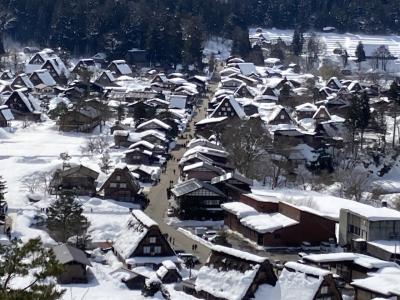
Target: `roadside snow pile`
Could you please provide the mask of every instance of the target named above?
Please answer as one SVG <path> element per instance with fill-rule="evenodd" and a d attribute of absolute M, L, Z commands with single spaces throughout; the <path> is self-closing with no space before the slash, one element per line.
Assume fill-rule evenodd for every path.
<path fill-rule="evenodd" d="M 9 139 L 10 137 L 10 133 L 5 130 L 6 129 L 0 128 L 0 139 Z"/>

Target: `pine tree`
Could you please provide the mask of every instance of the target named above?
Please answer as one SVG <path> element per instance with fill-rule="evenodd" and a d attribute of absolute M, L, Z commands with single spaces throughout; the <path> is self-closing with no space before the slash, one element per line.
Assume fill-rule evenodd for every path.
<path fill-rule="evenodd" d="M 2 176 L 0 176 L 0 201 L 5 200 L 6 187 L 6 183 Z"/>
<path fill-rule="evenodd" d="M 303 33 L 297 29 L 294 32 L 292 40 L 292 50 L 294 55 L 296 56 L 300 56 L 302 52 L 304 40 Z"/>
<path fill-rule="evenodd" d="M 22 244 L 21 241 L 13 240 L 10 245 L 4 246 L 0 245 L 0 257 L 3 257 L 0 261 L 0 299 L 5 300 L 14 300 L 18 299 L 29 300 L 54 300 L 59 299 L 65 291 L 55 287 L 57 286 L 49 280 L 52 277 L 60 275 L 64 267 L 59 264 L 52 250 L 45 248 L 39 238 L 29 240 L 26 244 Z M 13 280 L 19 280 L 20 283 L 26 282 L 26 286 L 22 286 L 14 287 L 12 284 Z M 30 271 L 35 270 L 35 272 Z"/>
<path fill-rule="evenodd" d="M 49 206 L 47 214 L 47 227 L 54 236 L 56 240 L 65 243 L 70 237 L 76 237 L 76 244 L 78 244 L 86 235 L 89 224 L 88 220 L 83 214 L 83 209 L 81 204 L 76 200 L 72 194 L 68 193 L 64 193 L 54 202 Z"/>
<path fill-rule="evenodd" d="M 246 59 L 250 53 L 251 47 L 247 30 L 244 30 L 237 26 L 234 30 L 233 32 L 233 36 L 232 49 L 231 51 L 233 55 L 238 55 L 243 58 Z"/>
<path fill-rule="evenodd" d="M 360 41 L 356 49 L 355 54 L 357 58 L 357 62 L 359 63 L 359 70 L 361 67 L 361 62 L 365 61 L 366 59 L 366 55 L 364 49 L 364 47 L 361 41 Z"/>

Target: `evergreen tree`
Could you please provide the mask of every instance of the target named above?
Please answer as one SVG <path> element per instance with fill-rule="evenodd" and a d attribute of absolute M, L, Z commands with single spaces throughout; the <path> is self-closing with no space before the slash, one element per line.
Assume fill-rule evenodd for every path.
<path fill-rule="evenodd" d="M 0 174 L 0 201 L 5 200 L 6 189 L 7 187 L 6 188 L 6 183 L 2 176 Z"/>
<path fill-rule="evenodd" d="M 234 55 L 238 55 L 243 58 L 246 59 L 249 55 L 251 48 L 248 32 L 247 30 L 244 30 L 237 26 L 234 30 L 233 33 L 233 37 L 232 48 L 231 53 Z"/>
<path fill-rule="evenodd" d="M 46 249 L 39 238 L 29 240 L 25 245 L 16 239 L 12 241 L 10 245 L 4 246 L 0 245 L 0 277 L 0 299 L 5 300 L 54 300 L 59 299 L 65 291 L 55 287 L 57 286 L 49 280 L 52 277 L 57 276 L 62 273 L 63 268 L 57 260 L 52 250 Z M 15 286 L 12 284 L 14 280 L 19 280 L 20 284 L 26 282 L 25 287 L 19 284 Z"/>
<path fill-rule="evenodd" d="M 364 47 L 361 41 L 360 41 L 356 48 L 355 52 L 356 58 L 357 56 L 357 61 L 359 64 L 359 70 L 361 67 L 361 62 L 365 61 L 366 59 L 366 55 L 364 49 Z"/>
<path fill-rule="evenodd" d="M 182 57 L 184 66 L 189 67 L 187 66 L 193 65 L 198 68 L 202 66 L 202 58 L 203 54 L 202 51 L 203 33 L 202 33 L 200 20 L 196 17 L 192 17 L 189 22 L 185 31 L 185 35 L 183 49 Z"/>
<path fill-rule="evenodd" d="M 300 56 L 302 52 L 304 40 L 303 34 L 300 30 L 296 29 L 294 32 L 292 40 L 292 50 L 294 55 L 296 56 Z"/>
<path fill-rule="evenodd" d="M 358 129 L 361 134 L 361 148 L 363 143 L 363 138 L 365 130 L 369 124 L 370 118 L 370 111 L 369 98 L 365 91 L 361 96 L 354 95 L 353 97 L 348 112 L 346 123 L 352 134 L 352 139 L 354 144 L 355 134 Z M 353 152 L 355 149 L 353 146 Z"/>
<path fill-rule="evenodd" d="M 89 226 L 89 223 L 87 219 L 83 214 L 83 209 L 81 204 L 76 200 L 72 194 L 68 193 L 60 194 L 60 198 L 58 199 L 49 206 L 47 214 L 47 227 L 54 236 L 56 240 L 65 243 L 70 237 L 75 237 L 77 246 L 86 236 L 87 230 Z"/>

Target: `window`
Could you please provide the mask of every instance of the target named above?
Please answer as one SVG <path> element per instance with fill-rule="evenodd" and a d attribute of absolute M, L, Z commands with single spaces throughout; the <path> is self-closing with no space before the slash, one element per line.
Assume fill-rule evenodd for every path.
<path fill-rule="evenodd" d="M 146 246 L 144 247 L 143 248 L 143 253 L 146 254 L 150 254 L 151 250 L 150 246 Z"/>
<path fill-rule="evenodd" d="M 231 107 L 227 107 L 227 111 L 231 111 Z"/>
<path fill-rule="evenodd" d="M 203 203 L 204 205 L 209 206 L 219 205 L 220 203 L 220 201 L 218 200 L 212 199 L 208 199 L 210 200 L 204 200 Z"/>
<path fill-rule="evenodd" d="M 150 243 L 152 244 L 156 243 L 157 238 L 155 237 L 150 237 L 149 240 Z"/>
<path fill-rule="evenodd" d="M 125 183 L 120 183 L 120 188 L 127 188 L 127 184 Z"/>
<path fill-rule="evenodd" d="M 222 106 L 221 111 L 226 111 L 226 109 L 227 108 L 223 107 Z"/>
<path fill-rule="evenodd" d="M 117 188 L 117 183 L 110 183 L 110 187 L 113 188 Z"/>
<path fill-rule="evenodd" d="M 325 118 L 325 114 L 323 113 L 321 113 L 320 116 L 321 118 Z"/>
<path fill-rule="evenodd" d="M 119 181 L 121 180 L 121 176 L 117 175 L 119 176 L 116 176 L 116 180 Z"/>
<path fill-rule="evenodd" d="M 285 119 L 285 117 L 282 113 L 282 115 L 280 115 L 280 119 L 283 120 Z"/>
<path fill-rule="evenodd" d="M 161 254 L 161 246 L 155 246 L 154 249 L 154 253 L 157 254 Z"/>

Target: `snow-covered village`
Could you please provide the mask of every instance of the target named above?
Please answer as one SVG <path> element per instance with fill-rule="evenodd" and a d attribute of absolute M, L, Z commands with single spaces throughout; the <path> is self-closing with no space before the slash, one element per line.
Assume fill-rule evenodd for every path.
<path fill-rule="evenodd" d="M 224 12 L 231 10 L 238 16 L 237 1 L 206 1 L 206 8 L 166 1 L 114 1 L 103 1 L 104 26 L 120 26 L 124 33 L 112 34 L 99 27 L 86 0 L 76 6 L 94 21 L 85 25 L 105 36 L 103 41 L 89 44 L 74 27 L 74 23 L 65 23 L 65 35 L 55 37 L 62 18 L 55 13 L 42 38 L 38 38 L 33 23 L 21 28 L 23 12 L 30 7 L 0 0 L 0 257 L 0 300 L 117 300 L 121 299 L 222 300 L 400 300 L 400 32 L 368 27 L 368 21 L 357 20 L 358 30 L 333 18 L 310 18 L 314 25 L 287 24 L 276 30 L 271 4 L 268 22 L 237 20 Z M 141 19 L 128 28 L 123 17 L 135 16 L 151 3 L 156 7 L 153 17 L 159 29 L 155 29 Z M 74 38 L 88 44 L 87 48 L 68 46 Z M 169 23 L 162 19 L 174 11 L 182 13 Z M 63 2 L 53 10 L 65 11 L 73 4 Z M 121 17 L 121 25 L 106 22 L 113 15 Z M 220 22 L 208 23 L 223 8 Z M 140 29 L 151 33 L 146 39 L 140 39 Z M 40 1 L 47 14 L 51 4 Z M 217 30 L 228 30 L 230 34 L 217 34 Z M 184 14 L 199 12 L 200 18 Z M 39 13 L 37 24 L 46 16 Z M 158 10 L 167 13 L 156 16 Z M 233 28 L 224 27 L 228 21 Z"/>

